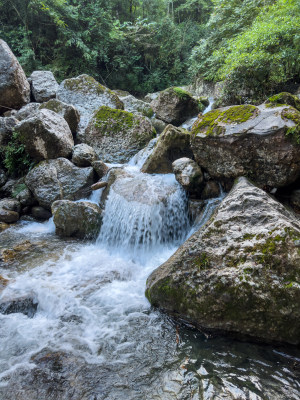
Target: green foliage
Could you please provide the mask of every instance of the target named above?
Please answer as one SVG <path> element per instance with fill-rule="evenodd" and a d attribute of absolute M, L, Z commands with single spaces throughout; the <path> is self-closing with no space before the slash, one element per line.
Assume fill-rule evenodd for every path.
<path fill-rule="evenodd" d="M 1 152 L 3 156 L 3 163 L 9 174 L 13 176 L 22 176 L 26 174 L 30 170 L 34 164 L 32 160 L 27 153 L 23 144 L 19 140 L 18 133 L 14 131 L 10 140 L 6 146 L 1 149 Z"/>

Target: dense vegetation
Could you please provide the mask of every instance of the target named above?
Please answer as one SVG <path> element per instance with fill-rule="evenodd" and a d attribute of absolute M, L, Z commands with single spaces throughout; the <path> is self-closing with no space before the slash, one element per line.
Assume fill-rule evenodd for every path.
<path fill-rule="evenodd" d="M 300 0 L 112 0 L 108 1 L 102 0 L 0 0 L 0 36 L 9 43 L 27 73 L 35 69 L 51 69 L 59 80 L 82 73 L 88 73 L 109 87 L 128 90 L 134 93 L 143 93 L 162 89 L 169 86 L 189 83 L 197 77 L 212 81 L 226 80 L 224 96 L 228 102 L 239 102 L 263 98 L 289 83 L 299 81 L 300 67 Z"/>

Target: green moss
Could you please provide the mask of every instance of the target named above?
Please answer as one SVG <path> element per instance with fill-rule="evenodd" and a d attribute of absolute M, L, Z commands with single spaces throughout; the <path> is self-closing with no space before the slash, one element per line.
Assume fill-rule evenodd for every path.
<path fill-rule="evenodd" d="M 284 109 L 281 114 L 283 118 L 288 119 L 293 121 L 296 125 L 293 127 L 288 128 L 285 135 L 291 137 L 293 141 L 297 144 L 300 144 L 300 112 L 298 111 L 294 108 L 289 107 Z"/>
<path fill-rule="evenodd" d="M 291 93 L 286 92 L 282 92 L 278 94 L 273 96 L 268 99 L 267 104 L 272 104 L 275 106 L 289 105 L 300 111 L 300 101 L 297 96 L 292 95 Z"/>
<path fill-rule="evenodd" d="M 191 94 L 188 92 L 178 87 L 173 87 L 172 89 L 175 93 L 180 99 L 184 99 L 185 100 L 191 97 Z"/>
<path fill-rule="evenodd" d="M 107 106 L 102 106 L 95 112 L 93 120 L 95 127 L 100 129 L 108 135 L 110 134 L 124 132 L 125 134 L 127 130 L 139 125 L 139 119 L 132 113 L 118 109 L 113 109 Z"/>
<path fill-rule="evenodd" d="M 197 120 L 193 126 L 192 130 L 192 134 L 196 135 L 199 133 L 204 133 L 208 136 L 215 135 L 221 135 L 225 130 L 223 124 L 240 123 L 245 122 L 255 115 L 257 111 L 257 107 L 250 105 L 240 105 L 231 107 L 224 111 L 219 109 L 210 111 Z"/>
<path fill-rule="evenodd" d="M 57 100 L 55 99 L 51 99 L 53 100 L 50 100 L 46 103 L 40 104 L 42 105 L 38 108 L 41 109 L 48 109 L 54 112 L 59 113 L 63 110 L 61 103 Z"/>
<path fill-rule="evenodd" d="M 65 80 L 64 85 L 65 88 L 72 91 L 89 91 L 94 90 L 98 94 L 103 94 L 106 90 L 106 88 L 95 80 L 93 77 L 86 75 L 81 75 L 81 76 L 74 78 Z"/>

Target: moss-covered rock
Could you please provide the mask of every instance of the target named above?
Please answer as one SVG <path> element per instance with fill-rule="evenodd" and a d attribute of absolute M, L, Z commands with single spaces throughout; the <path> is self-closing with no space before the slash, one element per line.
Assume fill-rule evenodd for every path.
<path fill-rule="evenodd" d="M 267 105 L 272 107 L 276 106 L 285 105 L 289 105 L 295 108 L 299 111 L 300 111 L 300 100 L 298 97 L 287 92 L 282 92 L 269 98 L 266 103 Z"/>
<path fill-rule="evenodd" d="M 250 105 L 234 106 L 213 110 L 199 117 L 192 127 L 191 136 L 191 146 L 196 160 L 199 166 L 207 170 L 212 178 L 218 180 L 229 180 L 233 182 L 236 177 L 245 175 L 261 186 L 282 187 L 294 182 L 300 175 L 300 154 L 299 150 L 300 136 L 299 132 L 300 120 L 300 113 L 291 106 L 284 106 L 269 108 L 264 104 L 257 107 Z"/>
<path fill-rule="evenodd" d="M 300 344 L 300 252 L 299 248 L 300 232 L 300 222 L 279 203 L 274 200 L 263 191 L 251 184 L 244 178 L 240 178 L 230 193 L 223 201 L 209 222 L 184 243 L 170 259 L 151 274 L 147 282 L 146 294 L 151 304 L 181 317 L 209 330 L 217 330 L 252 336 L 267 341 L 281 341 L 296 344 Z"/>
<path fill-rule="evenodd" d="M 156 118 L 163 120 L 164 122 L 172 124 L 178 126 L 190 117 L 197 115 L 201 111 L 203 111 L 203 107 L 202 103 L 193 98 L 190 93 L 180 88 L 175 87 L 171 87 L 159 93 L 159 94 L 150 104 L 156 114 Z"/>
<path fill-rule="evenodd" d="M 151 124 L 149 120 L 141 115 L 134 114 L 123 110 L 111 108 L 107 106 L 101 106 L 94 114 L 86 130 L 81 136 L 81 141 L 90 145 L 94 148 L 99 157 L 104 161 L 111 162 L 126 162 L 136 153 L 144 147 L 154 137 L 154 132 Z"/>

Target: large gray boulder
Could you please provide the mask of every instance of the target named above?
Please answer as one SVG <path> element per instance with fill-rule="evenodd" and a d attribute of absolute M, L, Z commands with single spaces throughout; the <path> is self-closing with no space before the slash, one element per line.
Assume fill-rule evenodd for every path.
<path fill-rule="evenodd" d="M 81 141 L 88 144 L 94 148 L 99 158 L 106 162 L 118 162 L 122 163 L 127 161 L 140 150 L 146 146 L 149 141 L 153 138 L 154 134 L 152 126 L 148 118 L 138 114 L 133 114 L 123 110 L 115 109 L 105 106 L 101 106 L 94 114 L 86 130 L 80 137 Z"/>
<path fill-rule="evenodd" d="M 59 159 L 43 161 L 33 168 L 27 175 L 25 180 L 26 184 L 33 194 L 39 205 L 47 209 L 51 209 L 51 204 L 56 200 L 66 199 L 71 200 L 78 200 L 85 197 L 88 197 L 91 193 L 90 187 L 95 181 L 94 171 L 92 167 L 84 168 L 77 167 L 67 159 L 61 158 L 57 158 Z"/>
<path fill-rule="evenodd" d="M 157 306 L 209 330 L 216 330 L 247 335 L 267 341 L 280 341 L 295 344 L 300 343 L 300 226 L 299 220 L 282 205 L 244 178 L 240 178 L 232 190 L 222 202 L 210 220 L 186 241 L 169 260 L 151 274 L 147 282 L 147 296 L 153 306 Z"/>
<path fill-rule="evenodd" d="M 95 239 L 99 234 L 102 222 L 102 209 L 97 205 L 88 201 L 76 202 L 65 200 L 54 201 L 52 205 L 53 220 L 56 228 L 56 234 L 65 237 L 76 237 L 82 239 Z"/>
<path fill-rule="evenodd" d="M 112 108 L 123 109 L 124 107 L 122 102 L 116 94 L 109 89 L 102 85 L 93 78 L 85 74 L 78 77 L 65 80 L 61 83 L 57 92 L 57 98 L 63 102 L 74 105 L 80 113 L 79 133 L 83 132 L 88 124 L 95 110 L 104 105 Z"/>
<path fill-rule="evenodd" d="M 97 160 L 97 156 L 95 150 L 90 146 L 86 144 L 82 143 L 77 145 L 73 147 L 72 154 L 72 162 L 79 167 L 84 167 L 91 166 L 93 162 Z"/>
<path fill-rule="evenodd" d="M 200 195 L 203 188 L 203 174 L 201 169 L 195 161 L 186 157 L 184 157 L 174 161 L 172 164 L 172 168 L 176 179 L 181 185 L 185 190 L 191 194 Z"/>
<path fill-rule="evenodd" d="M 164 122 L 178 126 L 190 117 L 192 117 L 196 115 L 202 110 L 202 106 L 187 92 L 181 89 L 182 88 L 171 87 L 159 93 L 159 94 L 150 104 L 155 113 L 157 118 L 164 121 Z"/>
<path fill-rule="evenodd" d="M 23 120 L 16 126 L 15 131 L 19 134 L 19 139 L 24 145 L 27 153 L 35 160 L 40 161 L 44 159 L 50 159 L 62 157 L 67 157 L 71 156 L 72 150 L 74 143 L 73 137 L 69 127 L 65 119 L 56 113 L 46 109 L 42 109 L 30 118 Z"/>
<path fill-rule="evenodd" d="M 40 103 L 45 102 L 51 99 L 56 97 L 56 93 L 59 86 L 52 72 L 50 71 L 34 71 L 30 76 L 31 88 L 33 97 L 35 101 Z"/>
<path fill-rule="evenodd" d="M 11 109 L 18 109 L 30 101 L 30 86 L 27 80 L 24 72 L 18 61 L 10 49 L 6 42 L 0 39 L 0 97 L 1 101 L 0 108 L 0 114 Z"/>
<path fill-rule="evenodd" d="M 128 94 L 125 95 L 127 96 L 119 96 L 122 101 L 124 105 L 124 110 L 129 112 L 136 113 L 140 113 L 149 118 L 150 118 L 154 115 L 154 111 L 148 103 L 136 98 L 132 95 Z"/>
<path fill-rule="evenodd" d="M 15 112 L 13 116 L 18 120 L 21 121 L 29 118 L 36 114 L 40 106 L 40 103 L 34 102 L 33 102 L 24 106 L 19 110 Z"/>
<path fill-rule="evenodd" d="M 289 106 L 274 107 L 263 105 L 257 107 L 250 105 L 227 107 L 211 111 L 201 117 L 194 123 L 191 134 L 191 145 L 197 163 L 208 172 L 211 177 L 218 180 L 229 179 L 233 180 L 239 176 L 246 175 L 261 186 L 282 187 L 294 182 L 300 175 L 300 148 L 299 144 L 300 114 L 297 110 Z"/>
<path fill-rule="evenodd" d="M 21 210 L 21 205 L 19 201 L 15 199 L 10 198 L 6 198 L 1 200 L 0 201 L 0 222 L 9 223 L 13 223 L 19 220 L 20 215 L 19 214 Z"/>
<path fill-rule="evenodd" d="M 172 173 L 172 163 L 176 160 L 180 158 L 185 157 L 192 158 L 193 155 L 190 144 L 190 133 L 183 129 L 168 125 L 163 132 L 159 138 L 152 153 L 148 156 L 143 165 L 141 171 L 145 173 Z"/>
<path fill-rule="evenodd" d="M 48 109 L 60 115 L 65 119 L 68 124 L 71 131 L 74 135 L 77 131 L 80 120 L 80 116 L 78 111 L 73 105 L 67 104 L 59 100 L 55 99 L 52 99 L 47 102 L 40 105 L 38 109 Z"/>

